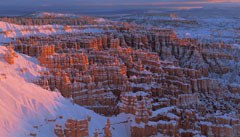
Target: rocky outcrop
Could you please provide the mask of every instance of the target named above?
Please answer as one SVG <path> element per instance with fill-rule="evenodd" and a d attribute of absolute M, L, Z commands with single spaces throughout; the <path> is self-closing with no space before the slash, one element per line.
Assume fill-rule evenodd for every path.
<path fill-rule="evenodd" d="M 5 52 L 4 57 L 5 61 L 6 61 L 10 64 L 14 64 L 14 58 L 18 56 L 16 54 L 13 50 L 12 47 L 7 47 L 7 51 Z"/>
<path fill-rule="evenodd" d="M 150 95 L 144 92 L 140 92 L 134 93 L 129 92 L 125 93 L 122 93 L 121 96 L 120 110 L 121 112 L 130 113 L 134 115 L 136 115 L 136 122 L 138 123 L 143 122 L 147 123 L 148 121 L 149 116 L 152 114 L 152 103 L 151 105 L 152 100 Z"/>
<path fill-rule="evenodd" d="M 111 128 L 110 130 L 111 126 L 110 121 L 111 120 L 107 119 L 107 122 L 104 128 L 104 137 L 112 137 Z"/>
<path fill-rule="evenodd" d="M 131 127 L 131 137 L 140 137 L 144 136 L 148 137 L 149 136 L 156 135 L 158 131 L 157 132 L 157 127 L 156 125 L 146 124 L 132 124 Z"/>
<path fill-rule="evenodd" d="M 87 137 L 89 136 L 88 129 L 88 120 L 76 120 L 68 119 L 65 124 L 64 130 L 61 125 L 56 125 L 54 131 L 55 135 L 59 137 Z"/>

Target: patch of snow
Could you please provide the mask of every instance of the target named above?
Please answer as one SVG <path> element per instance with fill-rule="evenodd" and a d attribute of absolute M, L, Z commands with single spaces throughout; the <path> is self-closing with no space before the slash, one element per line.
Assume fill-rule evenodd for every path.
<path fill-rule="evenodd" d="M 152 117 L 155 117 L 160 114 L 166 114 L 170 111 L 176 108 L 175 106 L 170 106 L 172 107 L 165 107 L 152 112 Z"/>
<path fill-rule="evenodd" d="M 103 23 L 106 22 L 106 19 L 102 18 L 98 18 L 94 20 L 99 23 Z"/>

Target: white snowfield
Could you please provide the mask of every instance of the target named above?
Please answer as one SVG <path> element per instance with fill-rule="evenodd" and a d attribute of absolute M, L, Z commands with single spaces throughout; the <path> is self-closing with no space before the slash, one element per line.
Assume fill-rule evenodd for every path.
<path fill-rule="evenodd" d="M 7 47 L 0 46 L 0 137 L 23 137 L 28 136 L 32 133 L 36 133 L 38 137 L 55 137 L 54 128 L 56 124 L 60 124 L 64 126 L 64 122 L 69 118 L 76 119 L 86 119 L 89 115 L 92 119 L 89 122 L 89 135 L 92 136 L 96 128 L 102 137 L 103 135 L 103 129 L 108 118 L 97 114 L 92 111 L 78 105 L 73 104 L 70 99 L 63 98 L 60 93 L 48 91 L 41 88 L 41 87 L 31 83 L 31 80 L 37 77 L 40 71 L 45 69 L 38 65 L 38 61 L 34 58 L 29 57 L 25 55 L 19 54 L 13 65 L 8 64 L 3 57 Z M 111 130 L 114 137 L 125 137 L 130 136 L 129 122 L 126 122 L 130 116 L 126 114 L 121 114 L 115 117 L 110 117 L 110 119 L 112 126 Z M 13 25 L 8 23 L 0 22 L 0 31 L 12 30 L 10 37 L 24 36 L 27 35 L 38 34 L 39 32 L 29 32 L 24 34 L 19 30 L 26 28 L 25 26 Z M 0 42 L 4 42 L 8 40 L 9 36 L 4 36 L 0 33 Z M 40 33 L 49 34 L 57 32 L 57 30 L 51 31 L 41 30 Z M 48 26 L 28 26 L 32 29 L 39 28 L 41 29 Z M 49 27 L 58 28 L 57 24 Z M 49 120 L 57 120 L 54 122 L 46 122 Z M 59 116 L 63 116 L 63 119 L 60 119 Z M 38 128 L 34 128 L 33 126 L 38 126 Z"/>
<path fill-rule="evenodd" d="M 97 28 L 97 26 L 91 27 L 91 25 L 81 26 L 84 28 L 80 29 L 74 29 L 70 28 L 68 29 L 64 29 L 64 26 L 60 25 L 48 25 L 34 26 L 30 26 L 18 25 L 4 22 L 0 21 L 0 43 L 6 42 L 10 42 L 12 37 L 13 38 L 26 36 L 39 35 L 46 35 L 59 34 L 80 32 L 87 33 L 100 33 L 104 31 L 100 28 Z"/>
<path fill-rule="evenodd" d="M 59 13 L 49 12 L 38 12 L 40 13 L 31 14 L 32 16 L 37 17 L 44 17 L 48 16 L 57 17 L 69 17 L 76 18 L 81 16 L 74 14 Z"/>

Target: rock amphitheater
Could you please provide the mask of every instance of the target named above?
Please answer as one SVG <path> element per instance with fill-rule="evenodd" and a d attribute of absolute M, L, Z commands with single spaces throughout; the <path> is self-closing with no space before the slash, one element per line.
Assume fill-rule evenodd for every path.
<path fill-rule="evenodd" d="M 240 127 L 239 110 L 240 96 L 239 97 L 240 86 L 235 83 L 240 82 L 239 76 L 240 72 L 239 54 L 240 50 L 229 45 L 223 44 L 212 44 L 201 43 L 194 39 L 179 39 L 173 31 L 165 29 L 148 28 L 144 28 L 140 26 L 127 26 L 120 24 L 100 33 L 74 33 L 54 35 L 48 37 L 36 36 L 18 38 L 7 45 L 9 50 L 4 57 L 9 64 L 13 64 L 15 56 L 13 49 L 17 52 L 36 57 L 41 65 L 48 69 L 37 79 L 32 82 L 50 91 L 59 91 L 65 98 L 69 98 L 75 103 L 92 110 L 99 114 L 106 116 L 113 116 L 122 113 L 126 113 L 133 117 L 129 120 L 130 126 L 131 136 L 136 137 L 160 135 L 179 137 L 195 137 L 199 136 L 220 137 L 240 137 Z M 54 132 L 58 137 L 84 137 L 89 135 L 88 130 L 88 120 L 76 120 L 70 119 L 66 121 L 64 128 L 60 125 L 56 125 Z M 111 121 L 108 120 L 102 134 L 105 137 L 111 137 Z M 94 133 L 94 137 L 99 135 L 97 129 Z M 64 29 L 71 29 L 67 27 Z"/>

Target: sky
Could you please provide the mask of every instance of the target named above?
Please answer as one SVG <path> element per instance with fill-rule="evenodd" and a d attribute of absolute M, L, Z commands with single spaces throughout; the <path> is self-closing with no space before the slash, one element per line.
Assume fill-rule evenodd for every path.
<path fill-rule="evenodd" d="M 1 5 L 8 6 L 45 6 L 64 5 L 70 5 L 68 6 L 74 5 L 85 6 L 83 5 L 98 6 L 107 6 L 126 5 L 136 5 L 134 6 L 141 5 L 179 5 L 198 5 L 207 4 L 226 3 L 240 3 L 240 0 L 0 0 L 0 7 Z"/>
<path fill-rule="evenodd" d="M 0 0 L 0 15 L 4 15 L 13 16 L 30 14 L 34 12 L 55 12 L 66 13 L 89 14 L 94 14 L 92 15 L 110 13 L 114 12 L 123 13 L 130 12 L 133 10 L 140 10 L 161 8 L 162 9 L 180 9 L 180 10 L 184 9 L 207 8 L 224 7 L 235 7 L 240 8 L 240 0 Z"/>

